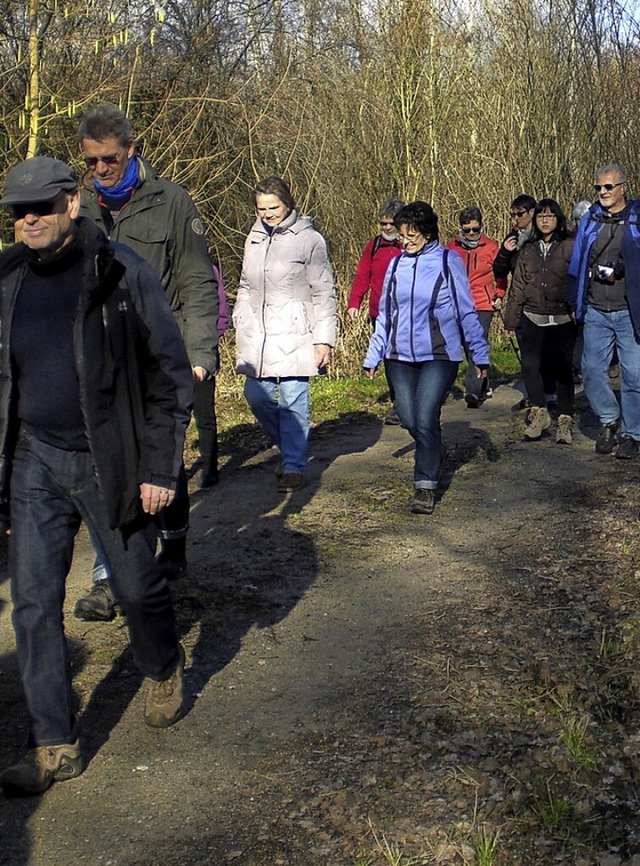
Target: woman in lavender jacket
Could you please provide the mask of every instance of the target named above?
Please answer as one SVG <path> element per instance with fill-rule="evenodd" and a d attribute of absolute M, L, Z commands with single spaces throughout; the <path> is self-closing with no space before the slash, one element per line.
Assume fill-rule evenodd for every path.
<path fill-rule="evenodd" d="M 416 201 L 401 209 L 394 219 L 404 251 L 401 256 L 393 260 L 386 274 L 376 326 L 364 363 L 366 374 L 372 379 L 382 361 L 386 361 L 387 375 L 395 391 L 397 412 L 416 444 L 414 474 L 414 497 L 411 508 L 413 513 L 428 514 L 433 513 L 442 460 L 440 415 L 442 406 L 455 379 L 466 348 L 481 377 L 485 377 L 489 362 L 489 348 L 476 312 L 462 260 L 456 253 L 445 249 L 438 241 L 438 217 L 428 202 Z"/>

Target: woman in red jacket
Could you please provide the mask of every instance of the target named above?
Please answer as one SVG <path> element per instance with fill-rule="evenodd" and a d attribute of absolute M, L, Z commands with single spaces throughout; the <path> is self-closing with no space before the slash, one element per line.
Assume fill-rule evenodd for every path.
<path fill-rule="evenodd" d="M 472 298 L 487 341 L 488 334 L 494 312 L 500 308 L 507 286 L 506 278 L 495 278 L 493 272 L 493 263 L 499 249 L 499 243 L 483 233 L 481 211 L 476 207 L 467 207 L 459 214 L 460 234 L 447 243 L 447 248 L 459 254 L 464 263 L 471 289 Z M 468 363 L 465 379 L 465 398 L 468 408 L 478 408 L 481 400 L 488 390 L 488 378 L 478 379 L 473 363 Z"/>
<path fill-rule="evenodd" d="M 404 201 L 397 199 L 388 199 L 381 204 L 378 215 L 381 231 L 367 243 L 360 259 L 352 285 L 347 306 L 347 316 L 353 322 L 359 315 L 361 304 L 368 292 L 369 295 L 369 314 L 373 329 L 377 318 L 380 299 L 385 275 L 390 262 L 403 252 L 398 239 L 398 233 L 393 221 L 395 216 L 404 205 Z M 386 424 L 399 425 L 400 421 L 394 405 L 385 419 Z M 393 404 L 395 399 L 391 385 L 389 385 L 389 394 Z"/>

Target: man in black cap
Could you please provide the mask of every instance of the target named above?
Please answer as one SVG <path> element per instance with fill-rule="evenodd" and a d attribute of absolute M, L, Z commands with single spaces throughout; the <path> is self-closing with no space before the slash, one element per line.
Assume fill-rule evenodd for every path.
<path fill-rule="evenodd" d="M 74 538 L 83 519 L 110 559 L 114 592 L 126 613 L 132 651 L 138 667 L 151 681 L 144 718 L 151 727 L 168 727 L 182 715 L 184 653 L 177 639 L 169 587 L 155 561 L 156 532 L 153 516 L 174 499 L 192 396 L 192 371 L 161 284 L 149 266 L 126 246 L 109 241 L 90 221 L 78 219 L 79 195 L 74 174 L 65 163 L 45 156 L 23 161 L 8 172 L 2 205 L 11 208 L 17 235 L 24 239 L 0 255 L 0 325 L 3 335 L 0 358 L 0 496 L 6 500 L 9 489 L 12 531 L 9 541 L 9 558 L 18 662 L 31 721 L 30 748 L 26 758 L 1 774 L 0 783 L 8 793 L 41 793 L 53 783 L 79 775 L 83 768 L 73 703 L 70 668 L 62 615 L 65 581 L 71 565 Z"/>

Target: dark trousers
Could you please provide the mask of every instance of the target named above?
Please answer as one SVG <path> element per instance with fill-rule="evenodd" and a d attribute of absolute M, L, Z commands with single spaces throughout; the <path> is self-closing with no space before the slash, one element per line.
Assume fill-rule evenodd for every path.
<path fill-rule="evenodd" d="M 155 560 L 156 526 L 152 519 L 141 518 L 140 525 L 125 536 L 120 530 L 110 530 L 90 454 L 57 449 L 22 431 L 15 451 L 11 483 L 12 534 L 9 539 L 9 561 L 18 662 L 31 722 L 31 742 L 36 745 L 53 745 L 73 742 L 77 736 L 77 723 L 73 715 L 71 673 L 62 613 L 66 578 L 71 566 L 75 536 L 83 518 L 100 543 L 111 565 L 113 590 L 126 613 L 131 646 L 136 664 L 144 675 L 158 681 L 168 678 L 175 668 L 179 657 L 172 601 L 168 585 L 157 568 Z"/>
<path fill-rule="evenodd" d="M 479 399 L 485 394 L 489 387 L 489 382 L 488 377 L 480 378 L 477 375 L 477 369 L 467 352 L 467 367 L 465 375 L 465 394 L 475 396 Z M 485 338 L 488 340 L 489 331 L 494 313 L 490 310 L 477 310 L 477 315 L 481 325 Z"/>
<path fill-rule="evenodd" d="M 217 420 L 215 409 L 215 399 L 216 377 L 212 379 L 194 385 L 194 398 L 193 413 L 199 437 L 199 447 L 203 472 L 216 472 L 218 465 Z"/>
<path fill-rule="evenodd" d="M 558 405 L 559 414 L 573 416 L 574 406 L 573 353 L 576 336 L 576 327 L 573 322 L 557 325 L 541 327 L 530 321 L 526 316 L 522 316 L 520 331 L 520 345 L 522 356 L 522 373 L 529 398 L 533 406 L 546 407 L 543 359 L 547 370 L 552 373 L 557 383 Z"/>
<path fill-rule="evenodd" d="M 387 360 L 387 374 L 395 390 L 396 408 L 401 421 L 415 441 L 414 487 L 418 488 L 437 489 L 442 461 L 442 446 L 440 416 L 441 408 L 456 377 L 458 362 L 438 360 L 415 363 Z"/>

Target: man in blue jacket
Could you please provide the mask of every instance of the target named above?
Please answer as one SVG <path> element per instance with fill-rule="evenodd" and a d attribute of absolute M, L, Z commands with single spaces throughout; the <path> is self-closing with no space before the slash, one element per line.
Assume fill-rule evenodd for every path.
<path fill-rule="evenodd" d="M 597 170 L 594 189 L 599 199 L 580 220 L 569 273 L 574 280 L 571 302 L 578 322 L 584 322 L 584 345 L 582 359 L 582 372 L 585 394 L 601 426 L 595 445 L 596 454 L 610 454 L 615 448 L 617 459 L 631 459 L 637 455 L 640 445 L 640 235 L 639 227 L 640 201 L 627 200 L 627 174 L 619 164 L 608 164 Z M 616 398 L 608 373 L 614 350 L 617 350 L 621 374 L 620 404 Z"/>
<path fill-rule="evenodd" d="M 79 195 L 74 173 L 65 163 L 45 156 L 23 161 L 9 171 L 1 205 L 11 209 L 17 235 L 24 239 L 0 255 L 0 497 L 10 501 L 12 532 L 9 539 L 9 561 L 18 661 L 30 719 L 30 749 L 25 759 L 2 772 L 0 784 L 10 794 L 40 794 L 54 782 L 74 778 L 83 770 L 62 609 L 75 536 L 83 519 L 110 559 L 114 593 L 125 611 L 133 655 L 139 668 L 151 681 L 144 718 L 151 727 L 170 727 L 182 715 L 184 651 L 177 640 L 171 594 L 155 560 L 156 531 L 153 516 L 172 503 L 182 462 L 183 437 L 190 416 L 193 382 L 189 360 L 161 284 L 149 265 L 126 246 L 111 241 L 88 220 L 78 219 Z"/>

